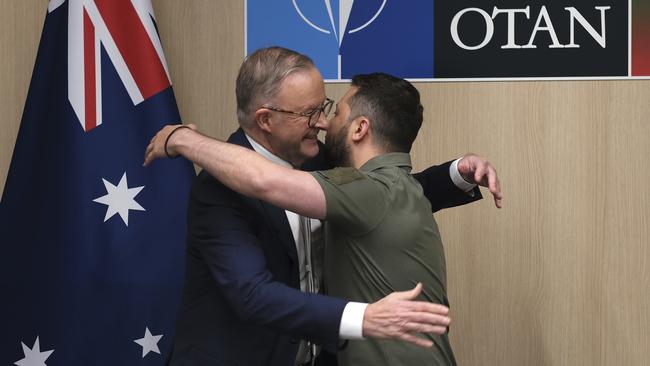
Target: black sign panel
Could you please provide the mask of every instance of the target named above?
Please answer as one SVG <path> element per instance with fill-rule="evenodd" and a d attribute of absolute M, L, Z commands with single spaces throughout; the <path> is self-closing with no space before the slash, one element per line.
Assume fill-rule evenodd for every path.
<path fill-rule="evenodd" d="M 441 0 L 435 1 L 434 24 L 434 78 L 569 77 L 628 77 L 629 66 L 628 57 L 628 0 L 587 1 L 583 0 L 561 1 L 544 1 L 534 0 L 516 1 Z"/>

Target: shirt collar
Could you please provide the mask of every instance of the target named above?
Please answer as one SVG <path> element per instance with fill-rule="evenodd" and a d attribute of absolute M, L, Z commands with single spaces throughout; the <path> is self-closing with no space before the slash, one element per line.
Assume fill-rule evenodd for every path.
<path fill-rule="evenodd" d="M 411 171 L 412 167 L 410 155 L 408 153 L 398 152 L 394 152 L 392 153 L 388 153 L 377 156 L 369 160 L 359 168 L 360 171 L 368 172 L 379 169 L 383 167 L 392 166 L 397 166 L 403 168 L 409 172 Z"/>
<path fill-rule="evenodd" d="M 279 165 L 293 169 L 293 166 L 289 163 L 273 154 L 247 134 L 245 133 L 247 139 L 255 151 L 269 160 Z"/>

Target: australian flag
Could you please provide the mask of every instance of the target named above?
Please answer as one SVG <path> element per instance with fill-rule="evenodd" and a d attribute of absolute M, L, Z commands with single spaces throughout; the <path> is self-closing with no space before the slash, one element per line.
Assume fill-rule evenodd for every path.
<path fill-rule="evenodd" d="M 0 364 L 24 366 L 89 365 L 162 365 L 171 345 L 174 324 L 182 289 L 184 256 L 185 216 L 188 192 L 194 171 L 190 163 L 181 159 L 147 168 L 142 167 L 144 151 L 150 139 L 161 126 L 180 120 L 150 0 L 50 0 L 32 79 L 10 168 L 0 204 L 0 357 Z"/>

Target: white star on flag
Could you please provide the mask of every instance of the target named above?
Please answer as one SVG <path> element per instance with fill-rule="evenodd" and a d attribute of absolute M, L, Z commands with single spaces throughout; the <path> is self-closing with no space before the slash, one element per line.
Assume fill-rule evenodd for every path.
<path fill-rule="evenodd" d="M 157 344 L 158 342 L 163 336 L 162 334 L 160 335 L 153 336 L 147 326 L 145 329 L 145 334 L 143 338 L 137 339 L 133 341 L 141 346 L 142 346 L 142 359 L 150 352 L 154 352 L 160 354 L 160 351 Z"/>
<path fill-rule="evenodd" d="M 105 222 L 117 213 L 119 214 L 126 226 L 128 226 L 129 210 L 147 211 L 143 207 L 134 200 L 134 198 L 144 187 L 144 186 L 129 188 L 128 189 L 126 171 L 117 186 L 110 183 L 106 179 L 102 178 L 107 194 L 92 201 L 107 205 L 107 211 L 103 222 Z"/>
<path fill-rule="evenodd" d="M 48 366 L 44 363 L 55 350 L 51 350 L 43 352 L 40 351 L 39 337 L 37 337 L 33 346 L 31 349 L 21 342 L 24 354 L 24 358 L 20 360 L 15 362 L 14 365 L 21 366 Z"/>

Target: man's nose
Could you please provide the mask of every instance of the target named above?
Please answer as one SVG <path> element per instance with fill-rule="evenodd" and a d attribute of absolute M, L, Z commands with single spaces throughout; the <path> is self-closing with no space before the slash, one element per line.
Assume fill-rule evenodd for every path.
<path fill-rule="evenodd" d="M 329 127 L 329 121 L 325 114 L 321 112 L 317 121 L 315 125 L 314 124 L 314 128 L 317 128 L 321 130 L 327 131 L 327 130 Z"/>

